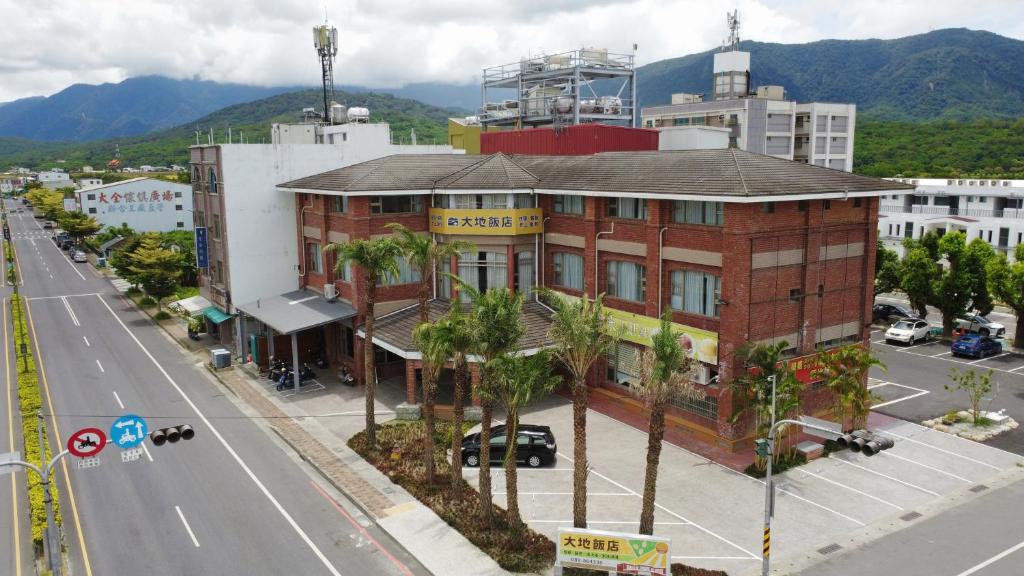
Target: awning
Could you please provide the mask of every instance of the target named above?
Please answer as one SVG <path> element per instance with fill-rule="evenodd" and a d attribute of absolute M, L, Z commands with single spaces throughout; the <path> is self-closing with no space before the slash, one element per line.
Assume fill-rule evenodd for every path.
<path fill-rule="evenodd" d="M 203 315 L 205 310 L 211 307 L 212 303 L 204 297 L 198 295 L 170 303 L 167 307 L 173 310 L 180 310 L 191 316 L 199 316 Z"/>
<path fill-rule="evenodd" d="M 280 334 L 289 334 L 343 320 L 356 316 L 357 312 L 353 306 L 340 301 L 330 301 L 315 292 L 299 290 L 277 296 L 261 299 L 242 305 L 236 306 L 237 309 L 269 326 Z"/>
<path fill-rule="evenodd" d="M 215 306 L 211 306 L 203 310 L 203 315 L 212 322 L 219 325 L 225 321 L 231 319 L 232 315 L 226 313 Z"/>

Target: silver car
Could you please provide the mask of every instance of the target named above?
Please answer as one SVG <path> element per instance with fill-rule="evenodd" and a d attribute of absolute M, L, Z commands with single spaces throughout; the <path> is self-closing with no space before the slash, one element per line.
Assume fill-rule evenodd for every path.
<path fill-rule="evenodd" d="M 913 345 L 916 341 L 925 340 L 929 337 L 930 325 L 924 320 L 906 319 L 895 322 L 885 333 L 885 338 L 886 342 L 891 342 L 895 341 Z"/>
<path fill-rule="evenodd" d="M 74 262 L 78 263 L 82 263 L 87 262 L 87 257 L 85 252 L 79 250 L 74 253 L 73 258 Z"/>

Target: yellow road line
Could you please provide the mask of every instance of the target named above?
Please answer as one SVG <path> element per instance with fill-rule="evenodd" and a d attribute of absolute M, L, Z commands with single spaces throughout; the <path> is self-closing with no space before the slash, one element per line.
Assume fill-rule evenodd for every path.
<path fill-rule="evenodd" d="M 28 319 L 36 354 L 36 358 L 42 379 L 43 385 L 51 415 L 52 430 L 54 435 L 51 440 L 56 438 L 57 452 L 63 444 L 55 415 L 55 411 L 50 392 L 40 348 L 27 298 L 24 303 L 25 307 L 25 313 Z M 66 487 L 82 555 L 86 576 L 92 576 L 91 566 L 77 510 L 76 502 L 70 480 L 66 458 L 61 460 L 61 464 Z"/>
<path fill-rule="evenodd" d="M 5 296 L 2 302 L 3 309 L 2 316 L 4 338 L 5 376 L 7 400 L 7 414 L 9 425 L 9 437 L 10 451 L 14 453 L 15 449 L 13 418 L 13 401 L 10 374 L 10 350 L 8 338 L 7 315 L 8 300 Z M 19 518 L 18 512 L 16 475 L 12 473 L 11 477 L 12 499 L 12 516 L 14 559 L 17 576 L 21 576 L 22 570 L 20 552 L 21 552 Z"/>

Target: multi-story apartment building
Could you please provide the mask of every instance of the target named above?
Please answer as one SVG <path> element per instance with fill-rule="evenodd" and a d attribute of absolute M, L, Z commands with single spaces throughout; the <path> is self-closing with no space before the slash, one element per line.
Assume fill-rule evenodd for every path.
<path fill-rule="evenodd" d="M 728 383 L 744 372 L 737 352 L 747 342 L 786 342 L 789 360 L 807 384 L 805 412 L 823 414 L 827 409 L 827 392 L 809 377 L 816 353 L 844 343 L 866 342 L 870 328 L 879 196 L 907 194 L 912 186 L 824 169 L 734 149 L 670 152 L 628 152 L 573 156 L 445 156 L 391 156 L 283 183 L 277 189 L 292 195 L 304 220 L 298 240 L 304 260 L 298 283 L 312 291 L 333 293 L 356 309 L 353 319 L 316 327 L 325 331 L 330 360 L 350 364 L 362 379 L 363 276 L 357 267 L 335 270 L 336 257 L 323 252 L 324 243 L 388 235 L 387 224 L 396 222 L 443 242 L 457 238 L 472 241 L 476 250 L 439 267 L 479 289 L 506 287 L 530 294 L 523 317 L 528 329 L 521 346 L 526 354 L 547 344 L 548 311 L 530 291 L 533 286 L 547 286 L 568 298 L 604 293 L 612 320 L 624 326 L 624 338 L 590 377 L 590 385 L 624 393 L 638 374 L 637 360 L 664 310 L 670 311 L 676 331 L 699 365 L 697 378 L 706 394 L 698 400 L 674 399 L 670 425 L 730 450 L 749 442 L 749 428 L 731 422 L 733 403 Z M 420 277 L 402 262 L 401 272 L 377 289 L 375 339 L 378 377 L 404 377 L 408 403 L 419 402 L 419 353 L 409 335 L 418 320 L 416 298 Z M 448 276 L 434 275 L 430 317 L 438 318 L 457 295 Z"/>
<path fill-rule="evenodd" d="M 902 241 L 906 238 L 918 239 L 930 230 L 942 234 L 953 231 L 963 231 L 969 240 L 980 238 L 998 250 L 1007 253 L 1012 261 L 1015 247 L 1024 242 L 1024 180 L 965 178 L 926 179 L 892 178 L 891 181 L 915 186 L 914 194 L 883 196 L 880 204 L 879 235 L 886 246 L 896 250 L 902 258 L 904 252 Z"/>
<path fill-rule="evenodd" d="M 730 129 L 729 145 L 744 150 L 837 170 L 852 171 L 856 108 L 855 104 L 814 102 L 800 103 L 785 99 L 784 87 L 777 86 L 761 86 L 755 91 L 748 91 L 750 72 L 750 54 L 736 49 L 714 54 L 714 100 L 706 101 L 701 94 L 673 94 L 671 104 L 643 108 L 641 115 L 644 128 L 664 128 L 674 126 L 706 126 Z"/>

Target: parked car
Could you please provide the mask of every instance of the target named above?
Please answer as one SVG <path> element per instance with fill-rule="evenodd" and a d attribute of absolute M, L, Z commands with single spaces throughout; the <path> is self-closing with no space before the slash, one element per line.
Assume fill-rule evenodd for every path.
<path fill-rule="evenodd" d="M 78 263 L 82 263 L 87 262 L 87 257 L 84 251 L 79 250 L 74 253 L 73 258 L 74 262 Z"/>
<path fill-rule="evenodd" d="M 534 468 L 554 461 L 557 450 L 557 446 L 551 429 L 547 426 L 520 424 L 518 428 L 517 441 L 517 460 Z M 464 464 L 471 467 L 480 466 L 480 433 L 474 433 L 466 436 L 462 442 L 461 457 Z M 502 462 L 505 456 L 506 448 L 506 429 L 504 425 L 491 427 L 490 452 L 490 461 L 495 462 Z"/>
<path fill-rule="evenodd" d="M 928 322 L 923 320 L 907 319 L 898 321 L 889 328 L 885 333 L 885 342 L 899 341 L 912 346 L 916 341 L 927 340 L 930 336 L 930 326 Z"/>
<path fill-rule="evenodd" d="M 985 317 L 980 315 L 970 315 L 964 318 L 958 318 L 956 321 L 956 328 L 962 329 L 973 333 L 977 333 L 983 336 L 987 336 L 1004 337 L 1006 331 L 1005 326 L 991 321 Z"/>
<path fill-rule="evenodd" d="M 53 229 L 55 225 L 54 226 L 54 222 L 48 220 L 43 223 L 43 228 L 46 229 Z"/>
<path fill-rule="evenodd" d="M 874 304 L 872 313 L 874 322 L 884 322 L 888 324 L 904 318 L 918 319 L 919 315 L 900 305 L 886 304 Z"/>
<path fill-rule="evenodd" d="M 951 352 L 953 356 L 968 356 L 976 358 L 983 358 L 990 355 L 994 355 L 1002 353 L 1002 346 L 1001 342 L 990 337 L 977 334 L 966 334 L 957 339 L 951 346 Z"/>

